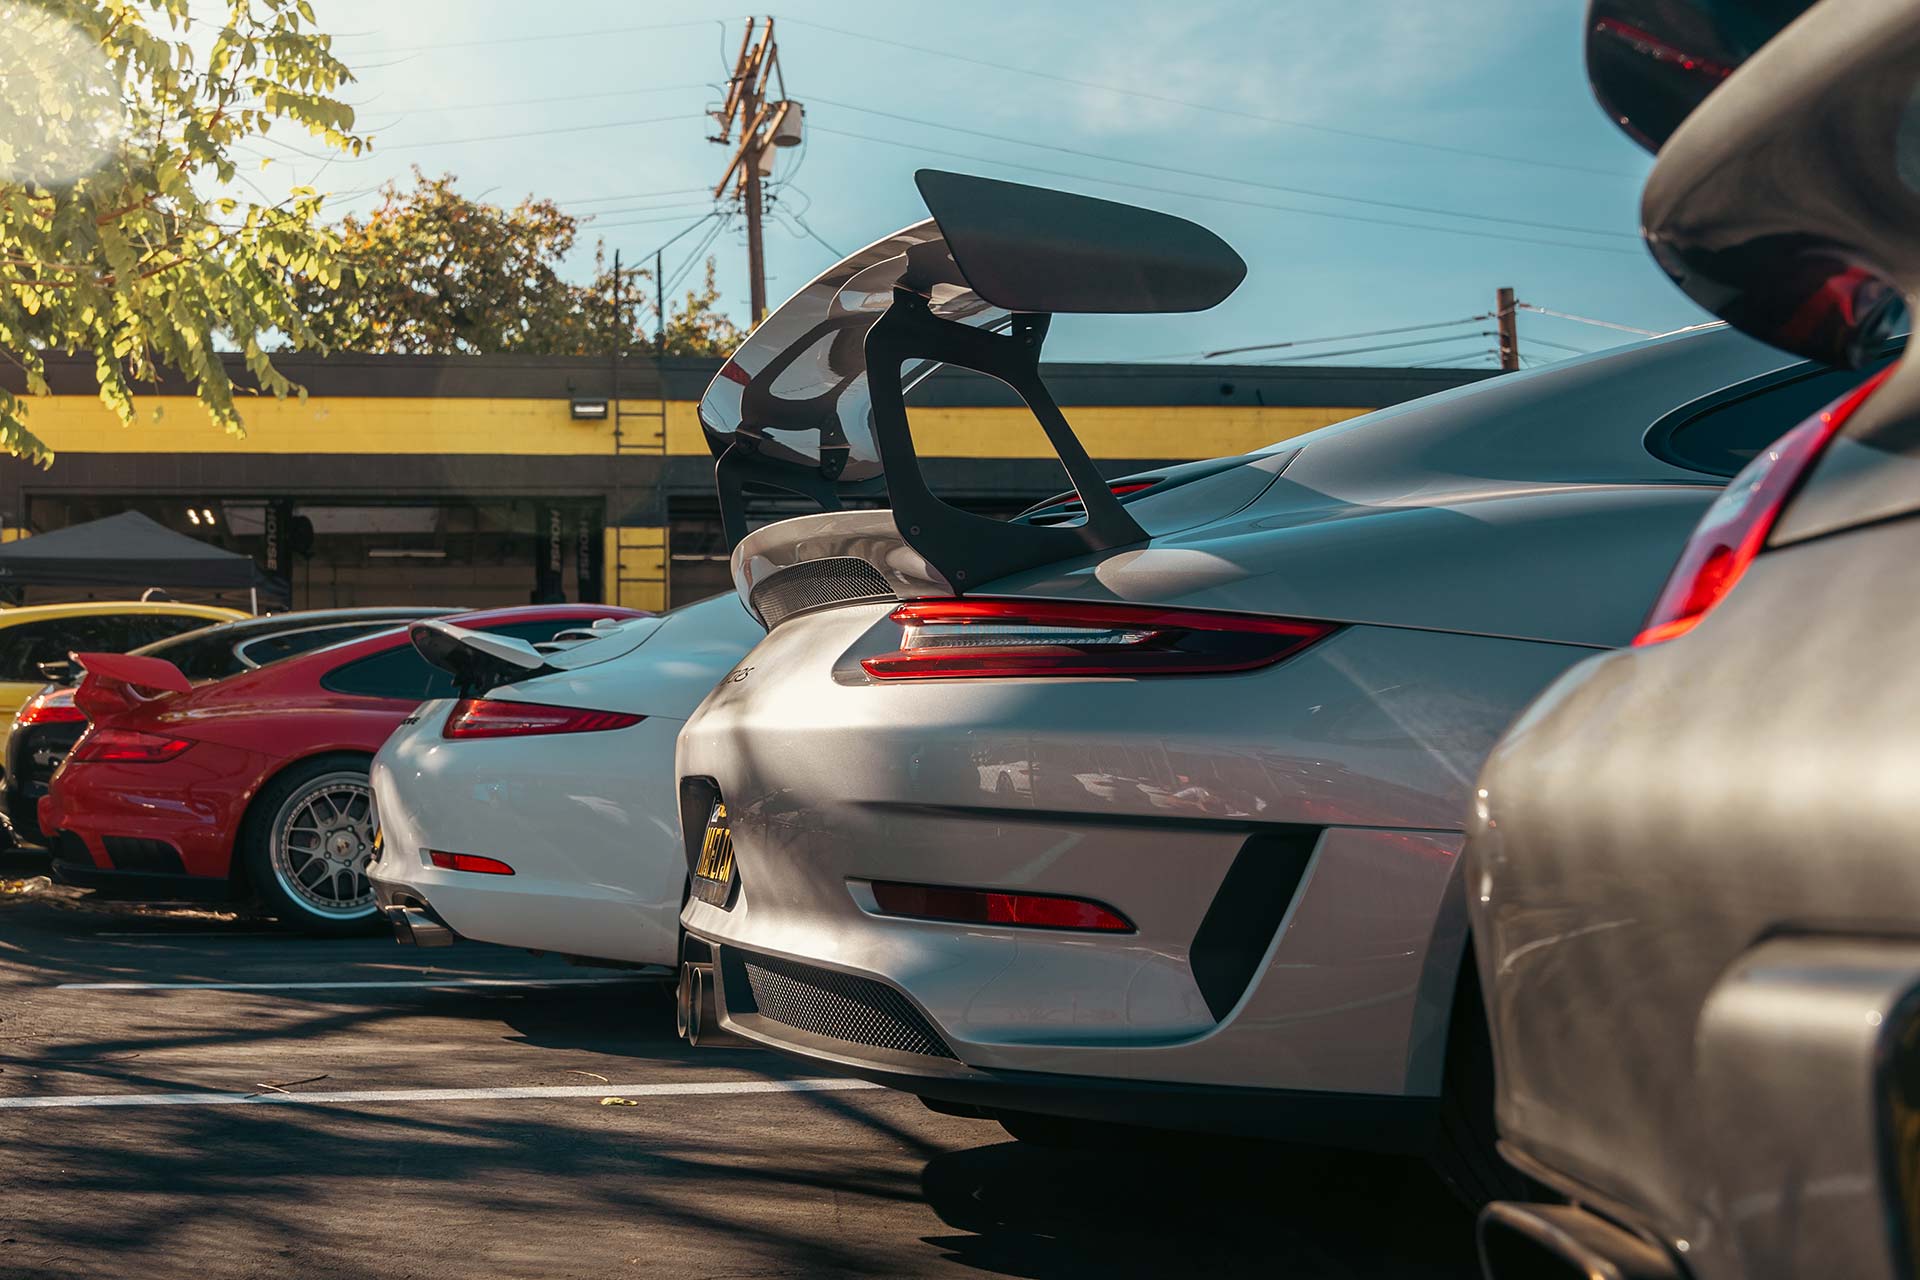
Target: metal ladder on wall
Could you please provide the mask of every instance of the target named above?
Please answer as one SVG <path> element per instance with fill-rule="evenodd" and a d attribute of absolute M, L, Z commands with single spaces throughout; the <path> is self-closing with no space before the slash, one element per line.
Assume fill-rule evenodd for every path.
<path fill-rule="evenodd" d="M 655 356 L 657 399 L 650 408 L 630 407 L 621 390 L 621 359 L 617 351 L 612 357 L 609 402 L 615 464 L 614 492 L 616 509 L 610 513 L 614 535 L 604 572 L 614 603 L 627 604 L 639 598 L 660 609 L 667 607 L 667 536 L 663 494 L 656 494 L 661 524 L 656 528 L 629 528 L 617 523 L 624 515 L 619 479 L 619 459 L 630 454 L 659 458 L 662 488 L 666 463 L 668 402 L 663 363 Z"/>

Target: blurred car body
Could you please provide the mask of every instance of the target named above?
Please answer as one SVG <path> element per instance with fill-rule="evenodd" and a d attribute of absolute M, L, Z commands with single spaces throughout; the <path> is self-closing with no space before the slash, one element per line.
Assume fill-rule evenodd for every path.
<path fill-rule="evenodd" d="M 1457 856 L 1473 772 L 1510 718 L 1570 663 L 1630 639 L 1685 533 L 1746 458 L 1860 375 L 1828 375 L 1720 328 L 1449 392 L 1310 434 L 1263 452 L 1112 483 L 1139 536 L 990 578 L 968 556 L 1025 553 L 1023 522 L 932 538 L 942 514 L 888 464 L 894 510 L 803 516 L 751 533 L 734 554 L 735 583 L 771 631 L 681 733 L 682 815 L 693 879 L 683 1014 L 736 1034 L 1040 1134 L 1085 1119 L 1431 1151 L 1464 1197 L 1484 1198 L 1503 1175 L 1491 1149 L 1491 1082 L 1472 981 L 1460 982 L 1467 939 Z M 837 395 L 842 475 L 901 447 L 879 390 L 861 384 L 857 342 L 817 340 L 865 319 L 869 357 L 897 315 L 925 328 L 912 279 L 934 278 L 932 311 L 988 327 L 993 303 L 962 281 L 1000 276 L 937 219 L 905 230 L 828 271 L 761 327 L 716 379 L 701 412 L 718 451 L 754 447 L 754 425 L 820 420 Z M 1093 541 L 1101 491 L 1076 480 L 1078 498 L 1022 520 Z M 1079 205 L 1093 242 L 1128 216 Z M 1159 271 L 1156 247 L 1143 267 L 1108 265 L 1117 279 Z"/>
<path fill-rule="evenodd" d="M 462 673 L 463 697 L 425 703 L 388 741 L 372 763 L 372 783 L 381 826 L 380 855 L 368 868 L 374 891 L 402 941 L 436 943 L 463 938 L 671 972 L 678 962 L 679 920 L 686 882 L 674 764 L 675 739 L 687 716 L 764 632 L 731 593 L 661 615 L 633 620 L 542 647 L 533 671 L 495 663 L 485 675 L 461 667 L 487 642 L 451 622 L 417 625 L 413 633 L 422 652 Z"/>
<path fill-rule="evenodd" d="M 428 665 L 400 628 L 340 643 L 197 687 L 161 658 L 77 654 L 86 672 L 74 696 L 90 724 L 58 770 L 39 808 L 40 826 L 55 838 L 54 876 L 61 881 L 118 895 L 178 900 L 225 900 L 254 895 L 287 924 L 321 933 L 360 930 L 379 917 L 363 869 L 372 848 L 375 823 L 367 774 L 370 758 L 418 704 L 452 688 L 450 677 Z M 537 642 L 604 617 L 638 617 L 634 611 L 599 605 L 550 605 L 457 615 L 470 628 Z"/>
<path fill-rule="evenodd" d="M 1804 421 L 1738 476 L 1697 527 L 1633 647 L 1582 663 L 1547 690 L 1495 748 L 1482 775 L 1466 859 L 1470 903 L 1498 1070 L 1501 1151 L 1569 1204 L 1495 1204 L 1482 1220 L 1482 1257 L 1491 1278 L 1608 1275 L 1735 1280 L 1913 1277 L 1920 1231 L 1920 890 L 1915 874 L 1920 688 L 1909 663 L 1920 633 L 1920 370 L 1909 357 Z M 1920 5 L 1904 0 L 1822 0 L 1763 46 L 1666 139 L 1645 195 L 1646 234 L 1658 260 L 1691 297 L 1782 349 L 1844 363 L 1865 361 L 1904 320 L 1920 287 L 1920 176 L 1910 135 L 1920 71 Z"/>
<path fill-rule="evenodd" d="M 201 683 L 265 666 L 284 658 L 426 617 L 458 612 L 447 608 L 370 607 L 275 614 L 204 626 L 129 651 L 171 662 L 193 683 Z M 0 781 L 0 818 L 16 839 L 39 845 L 47 838 L 38 825 L 37 802 L 47 793 L 51 777 L 84 730 L 87 718 L 74 704 L 72 683 L 44 685 L 17 710 L 9 726 L 4 753 L 5 772 Z M 105 646 L 79 642 L 74 649 L 95 650 Z"/>

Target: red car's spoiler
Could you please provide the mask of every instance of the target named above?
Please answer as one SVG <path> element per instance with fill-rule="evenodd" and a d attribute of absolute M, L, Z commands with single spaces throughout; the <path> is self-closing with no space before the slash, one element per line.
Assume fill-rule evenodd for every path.
<path fill-rule="evenodd" d="M 71 661 L 84 672 L 74 694 L 74 705 L 95 722 L 104 716 L 168 694 L 190 692 L 191 682 L 174 664 L 158 658 L 112 653 L 74 653 Z"/>

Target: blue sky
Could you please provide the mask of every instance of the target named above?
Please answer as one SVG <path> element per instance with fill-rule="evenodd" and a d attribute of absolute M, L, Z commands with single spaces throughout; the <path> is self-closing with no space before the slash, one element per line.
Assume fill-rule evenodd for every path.
<path fill-rule="evenodd" d="M 1149 205 L 1196 219 L 1228 238 L 1251 264 L 1248 282 L 1220 308 L 1197 316 L 1062 319 L 1048 344 L 1053 359 L 1134 359 L 1450 320 L 1489 311 L 1499 284 L 1540 306 L 1662 331 L 1703 319 L 1654 269 L 1635 237 L 1638 191 L 1650 161 L 1604 121 L 1585 85 L 1580 55 L 1583 0 L 1330 0 L 915 3 L 911 0 L 783 0 L 776 12 L 788 95 L 808 104 L 809 143 L 780 157 L 768 246 L 771 297 L 785 297 L 835 256 L 924 214 L 910 179 L 917 166 L 947 167 Z M 366 160 L 317 165 L 305 140 L 275 140 L 276 173 L 340 193 L 344 206 L 366 208 L 378 183 L 420 167 L 457 174 L 464 191 L 508 204 L 532 192 L 588 215 L 586 260 L 595 237 L 637 258 L 703 215 L 725 156 L 703 119 L 738 45 L 743 12 L 720 4 L 577 0 L 315 0 L 360 83 L 352 94 L 377 145 Z M 1459 341 L 1321 359 L 1333 364 L 1485 361 L 1478 324 L 1270 353 L 1275 358 L 1460 334 Z M 1630 339 L 1630 335 L 1529 313 L 1521 321 L 1523 351 L 1545 360 Z M 745 313 L 745 237 L 736 220 L 711 243 L 729 310 Z M 713 223 L 667 252 L 669 275 Z M 1478 214 L 1480 221 L 1395 206 Z"/>

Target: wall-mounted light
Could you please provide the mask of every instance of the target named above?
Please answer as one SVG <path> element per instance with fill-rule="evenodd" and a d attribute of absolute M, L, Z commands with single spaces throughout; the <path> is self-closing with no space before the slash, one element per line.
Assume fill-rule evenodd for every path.
<path fill-rule="evenodd" d="M 210 526 L 215 523 L 214 513 L 208 508 L 203 507 L 201 510 L 202 519 L 204 523 Z"/>
<path fill-rule="evenodd" d="M 571 417 L 576 420 L 606 420 L 610 414 L 610 405 L 608 399 L 601 397 L 575 397 L 570 402 Z"/>
<path fill-rule="evenodd" d="M 187 512 L 188 518 L 191 524 L 197 527 L 201 524 L 201 520 L 198 511 L 190 507 Z"/>

